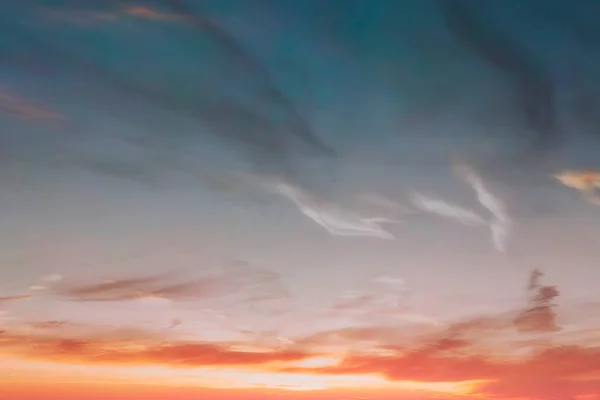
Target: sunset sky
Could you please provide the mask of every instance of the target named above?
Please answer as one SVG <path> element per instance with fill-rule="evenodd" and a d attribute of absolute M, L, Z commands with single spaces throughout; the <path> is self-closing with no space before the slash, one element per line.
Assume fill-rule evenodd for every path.
<path fill-rule="evenodd" d="M 0 5 L 0 400 L 174 399 L 497 400 L 600 400 L 600 211 L 593 193 L 578 194 L 579 186 L 552 177 L 564 171 L 600 171 L 600 28 L 596 28 L 598 1 L 568 1 L 372 0 L 252 0 L 61 1 L 23 0 Z"/>

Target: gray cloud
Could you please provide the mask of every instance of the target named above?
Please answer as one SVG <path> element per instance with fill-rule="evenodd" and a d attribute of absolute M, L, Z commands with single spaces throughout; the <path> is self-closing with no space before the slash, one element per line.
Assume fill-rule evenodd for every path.
<path fill-rule="evenodd" d="M 551 147 L 557 144 L 560 132 L 556 119 L 555 100 L 555 91 L 554 86 L 545 69 L 529 55 L 526 49 L 511 38 L 494 33 L 492 28 L 487 28 L 475 15 L 476 10 L 470 6 L 471 2 L 467 0 L 438 0 L 447 27 L 456 40 L 464 45 L 513 80 L 517 92 L 518 110 L 524 117 L 526 131 L 533 133 L 533 139 L 521 161 L 529 161 Z"/>
<path fill-rule="evenodd" d="M 529 281 L 528 289 L 530 297 L 528 306 L 515 317 L 514 322 L 518 330 L 524 332 L 553 332 L 561 330 L 557 323 L 555 309 L 556 305 L 552 302 L 560 293 L 556 286 L 546 286 L 541 284 L 541 279 L 543 275 L 538 269 L 534 269 L 531 273 Z"/>
<path fill-rule="evenodd" d="M 150 276 L 108 280 L 97 283 L 76 283 L 63 281 L 53 286 L 50 290 L 57 297 L 68 301 L 87 302 L 104 302 L 127 301 L 153 297 L 176 301 L 195 301 L 209 299 L 224 296 L 235 296 L 241 302 L 257 304 L 264 301 L 275 298 L 283 298 L 289 295 L 278 274 L 264 269 L 252 266 L 244 262 L 235 262 L 226 264 L 222 267 L 198 276 L 189 276 L 185 274 L 168 273 Z"/>
<path fill-rule="evenodd" d="M 137 143 L 154 146 L 154 151 L 160 152 L 166 143 L 175 144 L 172 152 L 176 160 L 178 149 L 184 151 L 185 138 L 170 131 L 157 132 L 160 122 L 154 127 L 135 116 L 145 104 L 166 115 L 178 116 L 193 122 L 195 134 L 207 133 L 242 154 L 261 171 L 274 172 L 298 179 L 293 159 L 306 156 L 333 157 L 333 150 L 322 142 L 291 98 L 278 85 L 266 66 L 215 20 L 195 13 L 183 2 L 164 3 L 184 19 L 168 21 L 182 25 L 175 35 L 164 30 L 163 39 L 187 45 L 194 55 L 207 40 L 216 51 L 210 55 L 214 62 L 205 63 L 206 55 L 194 61 L 194 56 L 188 61 L 201 63 L 207 70 L 198 69 L 195 80 L 189 83 L 186 90 L 180 90 L 181 83 L 161 81 L 160 68 L 153 68 L 152 59 L 162 66 L 165 56 L 159 46 L 155 46 L 152 54 L 144 54 L 145 59 L 132 66 L 155 74 L 150 84 L 147 76 L 99 60 L 100 56 L 87 49 L 78 49 L 61 38 L 60 34 L 50 36 L 43 28 L 28 26 L 21 20 L 3 26 L 3 33 L 19 46 L 35 56 L 36 62 L 48 66 L 57 79 L 72 79 L 66 86 L 75 90 L 64 90 L 63 96 L 84 96 L 86 81 L 105 86 L 114 93 L 113 104 L 96 104 L 96 110 L 107 117 L 119 119 L 124 123 L 145 126 L 153 135 Z M 79 151 L 75 156 L 63 157 L 63 161 L 101 173 L 149 183 L 170 165 L 159 165 L 156 159 L 140 160 L 103 157 Z M 111 3 L 114 9 L 103 10 L 148 20 L 148 29 L 160 30 L 163 19 L 153 17 L 157 12 L 143 7 L 120 9 Z M 105 25 L 96 26 L 92 32 L 89 27 L 77 25 L 76 29 L 87 29 L 84 35 L 110 41 Z M 86 130 L 88 123 L 75 112 L 68 116 L 71 120 L 68 130 L 76 131 Z M 132 26 L 130 20 L 117 18 L 119 26 Z M 22 7 L 17 16 L 29 15 L 33 11 Z M 171 77 L 188 74 L 177 74 L 177 64 L 173 62 Z M 154 115 L 146 110 L 144 118 L 157 119 Z M 233 82 L 235 86 L 233 92 L 226 87 Z M 185 31 L 186 39 L 181 41 L 180 33 Z M 237 90 L 243 92 L 241 97 L 234 94 Z M 95 93 L 89 92 L 85 97 L 93 97 Z M 83 102 L 94 101 L 84 97 Z M 216 82 L 216 77 L 224 82 Z"/>

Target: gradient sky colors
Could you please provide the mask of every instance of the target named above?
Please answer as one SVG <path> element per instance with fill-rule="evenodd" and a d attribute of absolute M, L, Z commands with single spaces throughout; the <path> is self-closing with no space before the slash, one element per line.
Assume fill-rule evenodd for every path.
<path fill-rule="evenodd" d="M 445 0 L 209 1 L 86 2 L 33 0 L 0 5 L 0 216 L 0 398 L 15 399 L 371 399 L 600 400 L 600 267 L 600 209 L 552 177 L 563 170 L 600 169 L 598 123 L 600 30 L 594 29 L 596 2 L 580 0 L 577 10 L 565 1 L 449 2 Z"/>

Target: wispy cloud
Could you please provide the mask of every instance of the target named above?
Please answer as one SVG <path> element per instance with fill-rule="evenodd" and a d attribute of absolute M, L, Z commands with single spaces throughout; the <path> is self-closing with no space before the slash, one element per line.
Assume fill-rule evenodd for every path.
<path fill-rule="evenodd" d="M 56 274 L 51 274 L 53 275 L 49 275 L 42 277 L 42 281 L 47 282 L 57 282 L 62 280 L 64 278 L 60 275 Z"/>
<path fill-rule="evenodd" d="M 60 21 L 84 25 L 89 26 L 95 23 L 108 23 L 130 18 L 158 22 L 169 22 L 180 21 L 186 17 L 184 16 L 140 4 L 133 4 L 120 7 L 101 7 L 96 9 L 92 8 L 66 8 L 62 9 L 58 8 L 40 8 L 40 14 L 46 17 Z"/>
<path fill-rule="evenodd" d="M 279 275 L 265 269 L 254 267 L 244 262 L 234 262 L 196 277 L 172 273 L 133 278 L 108 280 L 97 283 L 81 284 L 64 281 L 58 284 L 53 285 L 51 289 L 52 293 L 59 298 L 71 301 L 111 302 L 135 300 L 147 298 L 160 298 L 173 301 L 194 301 L 229 295 L 236 295 L 242 301 L 255 304 L 267 300 L 284 297 L 288 295 Z"/>
<path fill-rule="evenodd" d="M 412 311 L 409 306 L 410 292 L 404 281 L 400 278 L 389 276 L 377 276 L 365 283 L 365 287 L 359 288 L 343 293 L 333 305 L 323 310 L 323 314 L 326 318 L 343 319 L 350 323 L 363 325 L 368 324 L 377 325 L 383 323 L 395 325 L 428 325 L 436 325 L 440 323 L 434 319 Z"/>
<path fill-rule="evenodd" d="M 439 215 L 456 221 L 463 224 L 473 226 L 482 225 L 486 225 L 486 220 L 475 212 L 452 203 L 435 198 L 429 197 L 417 192 L 411 193 L 411 199 L 415 206 L 422 211 L 434 213 Z"/>
<path fill-rule="evenodd" d="M 182 20 L 186 17 L 181 14 L 172 13 L 141 5 L 133 5 L 122 8 L 122 13 L 129 16 L 155 21 L 175 21 Z"/>
<path fill-rule="evenodd" d="M 541 285 L 540 280 L 544 275 L 538 270 L 534 269 L 531 274 L 528 289 L 530 296 L 528 307 L 517 316 L 514 321 L 520 331 L 529 332 L 548 332 L 559 331 L 560 329 L 557 325 L 556 319 L 555 306 L 552 302 L 553 299 L 559 296 L 560 292 L 555 286 L 549 286 Z"/>
<path fill-rule="evenodd" d="M 33 296 L 26 294 L 22 294 L 24 295 L 20 295 L 8 296 L 0 297 L 0 304 L 18 301 L 30 299 Z"/>
<path fill-rule="evenodd" d="M 462 163 L 455 163 L 453 167 L 454 172 L 470 186 L 475 192 L 478 202 L 492 214 L 490 218 L 486 218 L 471 209 L 441 199 L 428 196 L 418 192 L 412 192 L 410 195 L 410 200 L 418 210 L 439 215 L 465 225 L 478 227 L 483 226 L 489 228 L 493 245 L 499 252 L 505 252 L 512 222 L 504 202 L 490 191 L 480 176 L 476 173 L 472 167 Z"/>
<path fill-rule="evenodd" d="M 8 92 L 0 91 L 0 113 L 5 115 L 27 120 L 36 121 L 63 122 L 67 120 L 66 116 L 60 113 L 43 107 L 16 95 Z"/>
<path fill-rule="evenodd" d="M 483 180 L 469 165 L 454 165 L 455 172 L 465 180 L 472 188 L 476 193 L 478 202 L 487 209 L 491 213 L 493 218 L 489 222 L 489 226 L 492 236 L 492 240 L 496 248 L 502 252 L 506 251 L 507 241 L 512 222 L 507 211 L 506 206 L 502 200 L 496 196 L 488 189 Z"/>
<path fill-rule="evenodd" d="M 260 351 L 254 350 L 236 350 L 236 343 L 211 343 L 171 340 L 146 332 L 105 330 L 104 332 L 73 335 L 49 334 L 27 334 L 16 332 L 4 331 L 0 337 L 0 352 L 7 356 L 19 357 L 23 359 L 52 361 L 58 363 L 120 365 L 161 365 L 177 367 L 264 365 L 275 362 L 289 362 L 302 360 L 312 355 L 299 350 Z"/>
<path fill-rule="evenodd" d="M 374 237 L 382 239 L 395 239 L 394 235 L 383 227 L 384 224 L 398 223 L 397 219 L 382 215 L 367 217 L 358 212 L 318 197 L 302 188 L 282 179 L 258 178 L 259 183 L 265 185 L 267 189 L 292 201 L 301 213 L 324 228 L 329 233 L 335 236 Z"/>

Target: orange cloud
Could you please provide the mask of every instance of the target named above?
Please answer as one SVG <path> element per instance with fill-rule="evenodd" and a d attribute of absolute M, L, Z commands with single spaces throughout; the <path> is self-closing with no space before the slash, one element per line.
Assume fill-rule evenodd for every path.
<path fill-rule="evenodd" d="M 141 19 L 151 21 L 163 22 L 181 20 L 184 16 L 162 11 L 157 9 L 139 5 L 131 5 L 120 8 L 96 10 L 98 9 L 65 9 L 61 10 L 54 8 L 43 8 L 43 15 L 57 20 L 86 25 L 96 22 L 112 22 L 121 20 L 125 17 Z"/>
<path fill-rule="evenodd" d="M 28 299 L 32 297 L 31 295 L 17 295 L 13 296 L 8 296 L 0 297 L 0 304 L 10 302 Z"/>
<path fill-rule="evenodd" d="M 183 16 L 170 13 L 162 12 L 148 7 L 142 6 L 129 6 L 124 9 L 123 13 L 127 15 L 143 19 L 159 21 L 169 21 L 181 19 L 183 18 Z"/>
<path fill-rule="evenodd" d="M 0 92 L 0 112 L 6 114 L 17 117 L 18 118 L 30 120 L 39 120 L 62 121 L 66 120 L 65 116 L 59 113 L 35 105 L 28 101 L 13 94 L 5 92 Z"/>
<path fill-rule="evenodd" d="M 528 341 L 521 341 L 518 331 L 510 331 L 511 323 L 495 323 L 493 318 L 487 319 L 482 318 L 450 325 L 444 331 L 414 338 L 405 345 L 382 345 L 383 353 L 349 352 L 342 362 L 337 365 L 311 369 L 313 374 L 366 375 L 376 374 L 390 381 L 455 382 L 481 380 L 474 394 L 485 399 L 527 398 L 532 399 L 562 399 L 587 393 L 600 392 L 600 346 L 560 345 L 558 337 L 539 338 Z M 381 334 L 382 342 L 393 340 L 393 331 L 389 329 L 354 329 L 313 336 L 308 343 L 312 345 L 336 338 L 352 338 L 357 341 L 374 340 Z M 491 338 L 506 342 L 513 350 L 512 354 L 494 355 L 494 343 L 481 346 Z M 307 373 L 307 369 L 284 367 L 285 372 Z M 397 331 L 394 339 L 401 340 L 403 332 Z"/>
<path fill-rule="evenodd" d="M 520 310 L 459 320 L 440 328 L 431 327 L 427 330 L 417 326 L 403 329 L 391 327 L 354 327 L 318 333 L 295 342 L 308 348 L 337 344 L 351 349 L 339 364 L 312 369 L 313 374 L 366 375 L 376 374 L 392 381 L 447 382 L 482 381 L 472 394 L 475 398 L 490 399 L 525 398 L 530 399 L 562 399 L 600 392 L 600 347 L 592 339 L 597 336 L 597 331 L 564 332 L 557 326 L 555 308 L 551 301 L 559 295 L 559 290 L 553 286 L 541 285 L 542 272 L 533 270 L 530 277 L 528 290 L 530 294 L 529 302 Z M 307 369 L 283 367 L 286 372 L 307 373 Z M 578 344 L 563 341 L 574 335 L 579 337 Z M 359 350 L 361 344 L 371 344 L 368 350 Z"/>
<path fill-rule="evenodd" d="M 558 295 L 558 289 L 540 284 L 540 271 L 533 271 L 530 280 L 530 302 L 521 310 L 460 320 L 441 326 L 373 326 L 351 327 L 322 332 L 294 339 L 282 347 L 259 346 L 253 342 L 209 342 L 176 339 L 173 329 L 157 333 L 135 330 L 106 330 L 59 321 L 33 323 L 21 330 L 16 325 L 0 334 L 0 353 L 5 359 L 54 362 L 65 365 L 111 366 L 136 369 L 149 367 L 214 368 L 233 385 L 241 379 L 237 374 L 252 373 L 261 381 L 274 385 L 286 379 L 298 387 L 331 387 L 342 382 L 361 382 L 383 388 L 414 387 L 419 391 L 435 390 L 473 398 L 495 400 L 518 399 L 545 399 L 585 398 L 591 393 L 600 393 L 600 345 L 586 339 L 597 336 L 597 330 L 565 331 L 545 328 L 557 325 L 532 323 L 536 329 L 524 329 L 514 320 L 540 301 L 555 311 L 549 301 Z M 165 277 L 145 277 L 69 288 L 75 296 L 97 296 L 154 285 L 165 287 Z M 261 281 L 277 278 L 274 274 L 256 271 L 245 275 Z M 238 265 L 230 271 L 238 275 L 248 267 Z M 539 318 L 546 322 L 547 315 Z"/>
<path fill-rule="evenodd" d="M 309 352 L 291 349 L 274 351 L 242 350 L 233 343 L 213 343 L 170 340 L 163 335 L 134 330 L 106 331 L 100 334 L 68 334 L 64 331 L 41 334 L 24 333 L 14 329 L 0 332 L 0 353 L 9 358 L 56 362 L 70 364 L 129 365 L 155 365 L 189 367 L 212 366 L 254 366 L 277 362 L 287 362 L 300 361 L 312 356 Z M 64 322 L 57 322 L 44 327 L 58 327 Z"/>
<path fill-rule="evenodd" d="M 165 332 L 154 334 L 145 331 L 129 330 L 106 330 L 99 332 L 98 328 L 86 327 L 82 330 L 69 330 L 77 326 L 61 321 L 51 321 L 35 325 L 44 329 L 21 331 L 11 328 L 0 335 L 0 354 L 6 359 L 40 361 L 77 365 L 107 365 L 124 367 L 159 366 L 188 368 L 207 367 L 229 368 L 233 367 L 248 368 L 278 377 L 306 377 L 312 375 L 316 379 L 341 377 L 379 377 L 383 382 L 396 383 L 417 382 L 422 388 L 430 384 L 434 387 L 440 383 L 455 384 L 473 381 L 471 398 L 490 399 L 524 398 L 533 399 L 561 399 L 598 392 L 600 385 L 600 347 L 586 347 L 582 345 L 558 345 L 560 332 L 549 333 L 545 340 L 520 341 L 521 333 L 510 323 L 511 318 L 479 318 L 452 324 L 441 330 L 407 340 L 406 332 L 399 329 L 379 327 L 342 329 L 300 339 L 283 349 L 254 349 L 237 342 L 206 342 L 174 339 Z M 507 341 L 516 354 L 495 355 L 479 345 L 490 337 Z M 347 348 L 342 352 L 328 353 L 316 351 L 316 345 L 337 339 Z M 364 342 L 380 343 L 379 351 L 358 351 L 352 344 Z M 313 362 L 317 357 L 335 360 L 324 364 Z"/>

